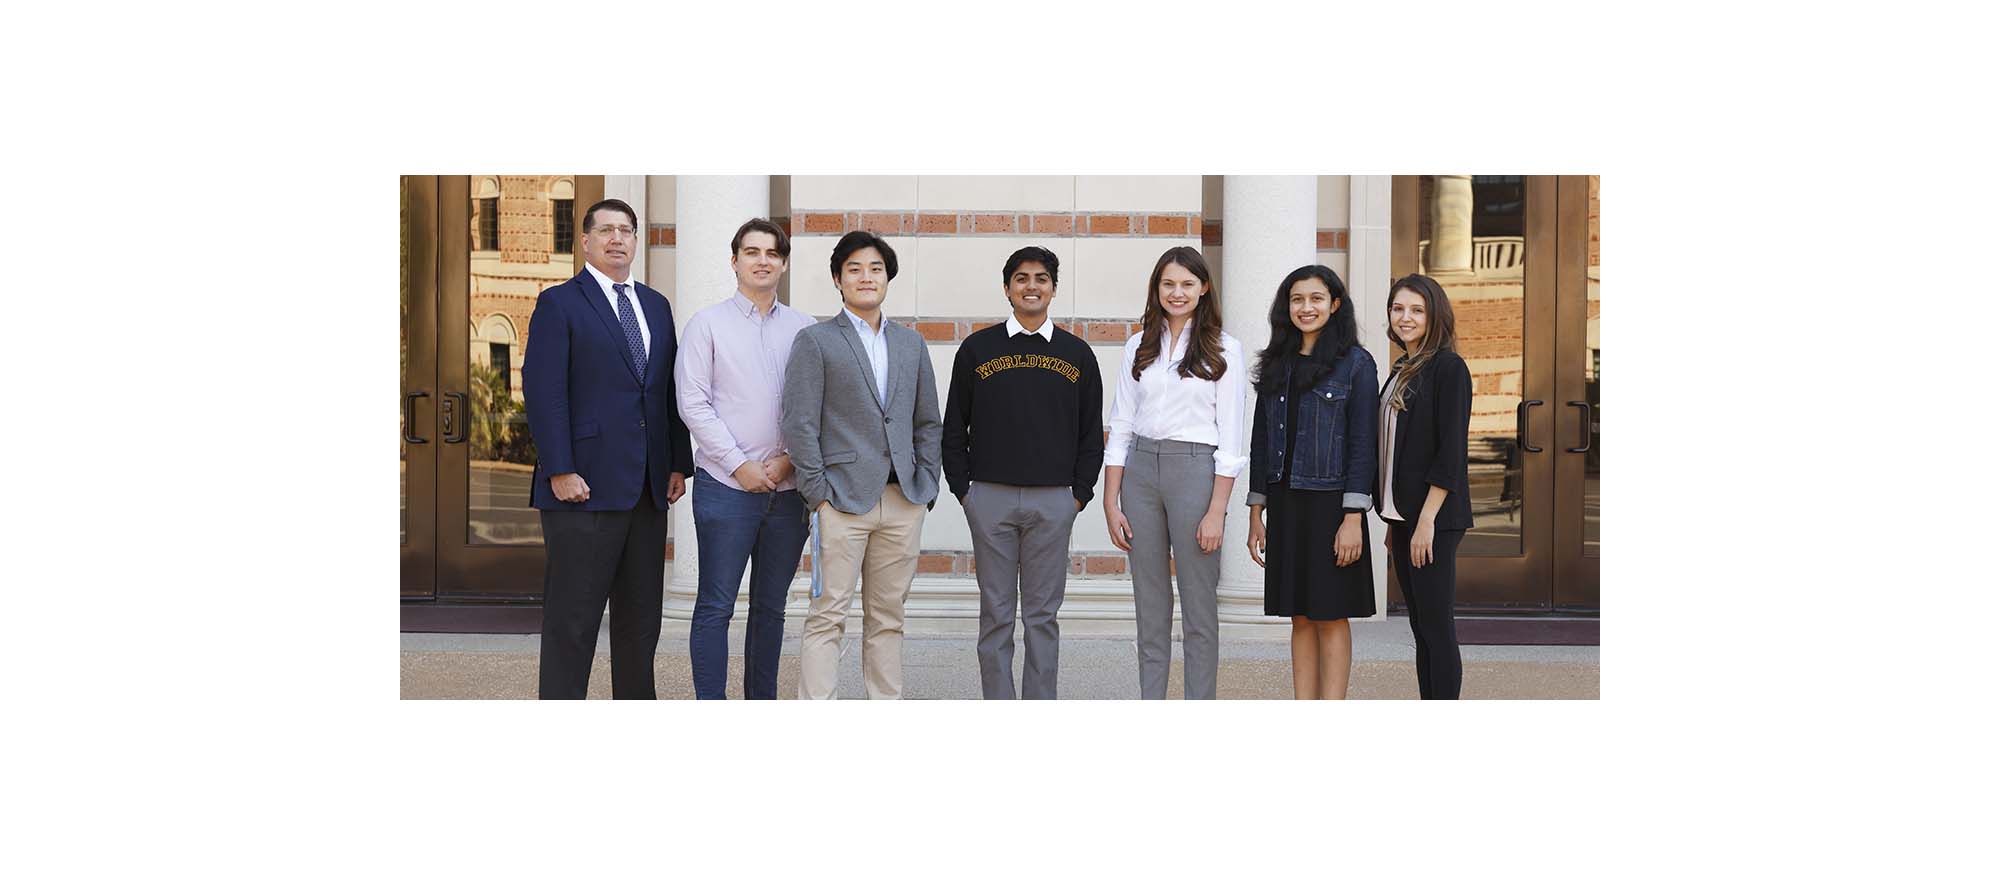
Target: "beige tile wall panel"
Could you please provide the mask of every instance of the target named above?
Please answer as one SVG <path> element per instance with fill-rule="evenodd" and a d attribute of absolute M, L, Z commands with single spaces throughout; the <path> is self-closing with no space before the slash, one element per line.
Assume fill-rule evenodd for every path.
<path fill-rule="evenodd" d="M 915 210 L 918 203 L 917 176 L 808 176 L 796 175 L 791 178 L 791 206 L 794 211 L 832 210 L 849 211 L 893 210 Z"/>
<path fill-rule="evenodd" d="M 1070 283 L 1078 240 L 1071 238 L 1019 237 L 953 237 L 918 237 L 916 247 L 924 267 L 921 286 L 917 290 L 920 314 L 926 319 L 976 317 L 985 316 L 997 320 L 1005 319 L 1012 309 L 1005 296 L 1000 273 L 1011 253 L 1025 246 L 1041 246 L 1053 252 L 1060 261 L 1057 295 L 1053 303 L 1056 318 L 1066 318 L 1072 311 Z"/>
<path fill-rule="evenodd" d="M 839 237 L 828 235 L 802 236 L 792 238 L 793 250 L 789 274 L 791 286 L 791 306 L 820 319 L 832 314 L 840 307 L 840 299 L 829 270 L 829 260 Z M 883 311 L 893 318 L 908 319 L 918 314 L 920 279 L 917 239 L 910 237 L 885 237 L 898 256 L 898 274 L 889 286 Z"/>
<path fill-rule="evenodd" d="M 1075 210 L 1082 212 L 1174 212 L 1199 213 L 1202 209 L 1202 177 L 1195 175 L 1179 176 L 1076 176 Z"/>
<path fill-rule="evenodd" d="M 917 183 L 918 206 L 925 211 L 1004 212 L 1068 212 L 1073 209 L 1075 178 L 1068 176 L 921 176 Z"/>
<path fill-rule="evenodd" d="M 1351 285 L 1348 269 L 1348 254 L 1344 252 L 1321 251 L 1316 253 L 1317 257 L 1317 263 L 1332 269 L 1345 285 Z"/>
<path fill-rule="evenodd" d="M 968 524 L 964 517 L 963 509 L 940 474 L 941 484 L 937 502 L 926 519 L 921 548 L 926 551 L 941 550 L 970 551 L 972 547 Z M 949 390 L 951 369 L 960 344 L 953 342 L 930 341 L 928 345 L 933 368 L 936 375 L 939 410 L 942 414 Z"/>
<path fill-rule="evenodd" d="M 675 306 L 676 334 L 680 330 L 689 314 L 681 312 L 676 292 L 676 272 L 678 252 L 676 247 L 654 246 L 647 249 L 647 272 L 645 276 L 646 284 L 665 295 Z"/>
<path fill-rule="evenodd" d="M 1317 229 L 1343 229 L 1349 227 L 1350 188 L 1348 176 L 1317 176 Z"/>
<path fill-rule="evenodd" d="M 647 203 L 646 214 L 648 224 L 673 224 L 675 220 L 676 195 L 675 191 L 676 177 L 672 175 L 655 175 L 647 177 Z"/>
<path fill-rule="evenodd" d="M 1106 318 L 1139 319 L 1143 312 L 1146 286 L 1154 265 L 1165 251 L 1176 246 L 1200 246 L 1199 236 L 1183 238 L 1165 237 L 1128 238 L 1076 238 L 1075 258 L 1065 265 L 1064 293 L 1071 299 L 1074 318 Z"/>

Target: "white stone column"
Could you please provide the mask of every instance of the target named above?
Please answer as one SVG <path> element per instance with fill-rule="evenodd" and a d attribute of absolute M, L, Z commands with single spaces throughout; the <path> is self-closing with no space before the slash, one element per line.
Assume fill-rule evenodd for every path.
<path fill-rule="evenodd" d="M 676 297 L 674 308 L 677 336 L 689 316 L 736 293 L 736 280 L 729 263 L 729 243 L 737 228 L 749 218 L 767 216 L 770 209 L 770 180 L 768 176 L 682 176 L 676 178 L 675 193 L 676 256 L 674 260 Z M 669 618 L 690 618 L 697 586 L 698 549 L 694 533 L 691 494 L 675 503 L 671 513 L 675 556 L 668 578 L 664 612 Z"/>
<path fill-rule="evenodd" d="M 1347 280 L 1356 307 L 1357 329 L 1363 346 L 1375 357 L 1379 376 L 1385 378 L 1393 357 L 1387 334 L 1388 285 L 1396 278 L 1391 275 L 1391 232 L 1392 176 L 1354 176 L 1350 178 L 1349 258 Z M 1377 611 L 1375 619 L 1386 618 L 1388 566 L 1387 551 L 1381 548 L 1381 521 L 1371 513 L 1369 522 Z"/>
<path fill-rule="evenodd" d="M 1223 275 L 1219 278 L 1225 330 L 1243 344 L 1246 369 L 1255 367 L 1255 356 L 1269 340 L 1268 309 L 1279 282 L 1294 269 L 1316 262 L 1317 179 L 1312 176 L 1230 176 L 1223 179 Z M 1229 503 L 1223 543 L 1220 612 L 1225 622 L 1282 622 L 1281 618 L 1263 617 L 1263 570 L 1249 556 L 1246 548 L 1248 469 L 1237 480 Z M 1252 424 L 1247 415 L 1241 427 L 1246 453 Z"/>

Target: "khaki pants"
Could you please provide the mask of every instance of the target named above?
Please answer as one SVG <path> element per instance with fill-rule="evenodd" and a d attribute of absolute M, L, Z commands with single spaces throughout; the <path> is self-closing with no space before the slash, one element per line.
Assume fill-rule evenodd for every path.
<path fill-rule="evenodd" d="M 872 700 L 901 698 L 904 604 L 917 567 L 925 508 L 907 500 L 899 486 L 891 483 L 876 506 L 864 514 L 846 514 L 828 504 L 816 510 L 820 527 L 822 595 L 811 600 L 801 644 L 800 699 L 834 699 L 839 661 L 847 616 L 859 581 L 863 597 L 863 666 L 867 694 Z"/>

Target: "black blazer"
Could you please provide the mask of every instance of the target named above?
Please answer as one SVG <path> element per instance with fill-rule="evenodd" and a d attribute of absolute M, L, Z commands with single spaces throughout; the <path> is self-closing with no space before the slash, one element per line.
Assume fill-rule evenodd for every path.
<path fill-rule="evenodd" d="M 1397 424 L 1391 497 L 1375 496 L 1378 514 L 1384 500 L 1394 500 L 1397 512 L 1412 526 L 1420 516 L 1431 484 L 1449 491 L 1434 521 L 1436 531 L 1465 530 L 1474 527 L 1468 492 L 1467 434 L 1473 390 L 1469 370 L 1461 356 L 1444 349 L 1422 371 L 1411 390 Z"/>

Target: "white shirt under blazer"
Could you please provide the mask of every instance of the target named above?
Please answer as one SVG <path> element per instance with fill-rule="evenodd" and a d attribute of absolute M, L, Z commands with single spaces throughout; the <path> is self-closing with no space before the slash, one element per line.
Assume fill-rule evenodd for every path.
<path fill-rule="evenodd" d="M 1215 476 L 1239 477 L 1248 463 L 1243 426 L 1247 405 L 1248 380 L 1241 344 L 1225 331 L 1221 336 L 1225 373 L 1215 381 L 1181 376 L 1176 370 L 1196 329 L 1191 319 L 1177 343 L 1167 329 L 1161 333 L 1162 354 L 1134 381 L 1131 372 L 1144 332 L 1132 335 L 1125 345 L 1113 400 L 1105 458 L 1106 466 L 1124 466 L 1134 435 L 1157 440 L 1174 440 L 1214 445 Z"/>

